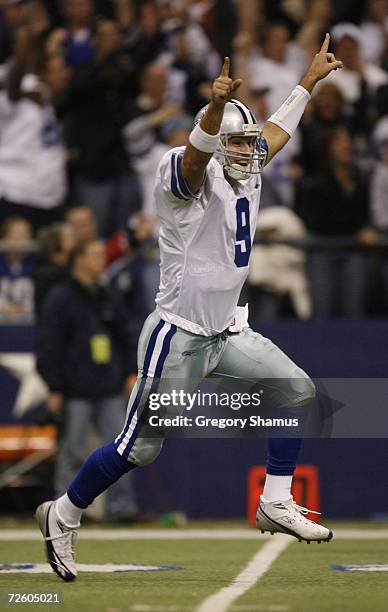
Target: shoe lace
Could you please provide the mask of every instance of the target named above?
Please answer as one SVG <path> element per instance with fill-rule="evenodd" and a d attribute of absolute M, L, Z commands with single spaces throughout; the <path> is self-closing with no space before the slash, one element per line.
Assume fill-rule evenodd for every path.
<path fill-rule="evenodd" d="M 66 530 L 66 531 L 58 535 L 49 537 L 45 537 L 45 540 L 58 540 L 66 538 L 70 543 L 70 549 L 71 555 L 74 555 L 74 548 L 76 541 L 77 537 L 77 533 L 73 530 Z M 63 548 L 66 549 L 66 544 L 67 542 L 65 540 Z"/>
<path fill-rule="evenodd" d="M 318 515 L 321 515 L 321 513 L 317 511 L 311 510 L 299 505 L 295 502 L 293 500 L 292 504 L 293 508 L 299 512 L 301 514 L 305 516 L 306 515 L 310 513 Z"/>

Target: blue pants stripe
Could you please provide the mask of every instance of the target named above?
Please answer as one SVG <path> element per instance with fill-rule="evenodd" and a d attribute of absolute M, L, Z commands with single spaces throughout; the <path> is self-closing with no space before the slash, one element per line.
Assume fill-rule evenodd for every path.
<path fill-rule="evenodd" d="M 150 394 L 156 392 L 159 384 L 164 364 L 169 353 L 171 341 L 173 336 L 176 332 L 177 328 L 175 325 L 171 325 L 171 328 L 166 335 L 164 339 L 162 348 L 155 370 L 155 376 L 147 396 L 147 400 L 145 406 L 135 427 L 131 437 L 122 455 L 122 456 L 127 459 L 136 440 L 140 428 L 146 419 L 149 409 L 149 398 Z"/>
<path fill-rule="evenodd" d="M 126 422 L 122 431 L 118 438 L 116 438 L 115 442 L 118 447 L 126 435 L 134 414 L 139 404 L 147 379 L 148 370 L 157 339 L 158 335 L 165 324 L 161 319 L 151 334 L 148 344 L 144 361 L 142 372 L 142 378 L 135 399 L 133 403 Z"/>

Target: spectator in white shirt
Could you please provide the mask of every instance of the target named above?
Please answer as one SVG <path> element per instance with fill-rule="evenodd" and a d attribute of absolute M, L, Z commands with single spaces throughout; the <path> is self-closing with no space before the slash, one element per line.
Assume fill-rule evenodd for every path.
<path fill-rule="evenodd" d="M 331 32 L 332 40 L 335 46 L 335 53 L 337 58 L 343 62 L 343 69 L 340 71 L 333 71 L 325 82 L 334 82 L 341 91 L 344 97 L 346 102 L 350 105 L 356 104 L 362 95 L 363 86 L 366 86 L 369 95 L 374 95 L 378 87 L 388 82 L 388 75 L 383 69 L 376 65 L 369 63 L 363 61 L 361 52 L 363 39 L 360 28 L 351 23 L 340 23 L 333 27 Z"/>
<path fill-rule="evenodd" d="M 388 138 L 388 114 L 378 121 L 372 135 L 372 141 L 378 153 L 379 161 L 375 167 L 371 182 L 371 213 L 373 225 L 379 230 L 385 233 L 388 233 Z"/>
<path fill-rule="evenodd" d="M 34 230 L 58 219 L 62 212 L 61 208 L 67 191 L 66 178 L 66 154 L 52 101 L 58 95 L 63 92 L 67 85 L 69 75 L 63 59 L 58 56 L 43 57 L 41 65 L 34 73 L 28 73 L 27 68 L 36 43 L 27 31 L 20 42 L 18 52 L 8 78 L 7 89 L 0 94 L 0 221 L 11 215 L 21 215 L 32 223 Z"/>
<path fill-rule="evenodd" d="M 265 96 L 269 115 L 274 113 L 288 96 L 290 91 L 296 86 L 305 68 L 304 61 L 299 61 L 304 54 L 302 50 L 290 42 L 288 28 L 280 23 L 273 23 L 266 26 L 262 39 L 260 56 L 257 52 L 252 57 L 249 70 L 250 78 L 250 87 L 254 90 L 269 89 Z"/>
<path fill-rule="evenodd" d="M 388 37 L 388 4 L 386 0 L 369 0 L 366 4 L 366 14 L 360 26 L 362 45 L 362 57 L 365 62 L 380 65 L 387 45 Z"/>

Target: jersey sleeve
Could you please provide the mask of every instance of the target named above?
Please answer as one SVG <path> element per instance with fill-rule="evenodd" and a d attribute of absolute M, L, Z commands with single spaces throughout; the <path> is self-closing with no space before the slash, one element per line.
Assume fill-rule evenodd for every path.
<path fill-rule="evenodd" d="M 186 183 L 182 173 L 182 163 L 184 151 L 183 147 L 170 150 L 164 156 L 159 166 L 159 171 L 157 177 L 157 181 L 159 182 L 165 197 L 173 203 L 188 204 L 194 199 L 198 199 L 201 194 L 201 189 L 197 194 L 193 194 Z"/>

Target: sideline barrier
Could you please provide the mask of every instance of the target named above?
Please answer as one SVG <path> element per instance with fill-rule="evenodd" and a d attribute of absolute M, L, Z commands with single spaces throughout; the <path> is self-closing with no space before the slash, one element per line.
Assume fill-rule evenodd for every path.
<path fill-rule="evenodd" d="M 27 425 L 5 425 L 0 427 L 0 461 L 18 461 L 30 455 L 40 451 L 54 451 L 56 447 L 57 428 L 52 425 L 43 426 Z"/>

